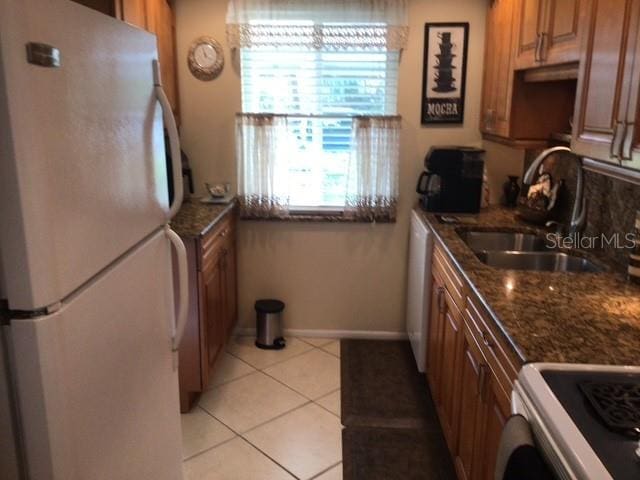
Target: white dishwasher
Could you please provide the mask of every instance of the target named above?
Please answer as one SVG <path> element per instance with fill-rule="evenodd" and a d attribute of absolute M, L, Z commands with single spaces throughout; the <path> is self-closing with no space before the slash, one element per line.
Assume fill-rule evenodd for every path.
<path fill-rule="evenodd" d="M 433 233 L 416 211 L 411 211 L 408 265 L 407 300 L 406 309 L 406 328 L 419 371 L 424 373 L 426 360 L 428 322 L 431 294 L 431 261 L 433 245 Z"/>

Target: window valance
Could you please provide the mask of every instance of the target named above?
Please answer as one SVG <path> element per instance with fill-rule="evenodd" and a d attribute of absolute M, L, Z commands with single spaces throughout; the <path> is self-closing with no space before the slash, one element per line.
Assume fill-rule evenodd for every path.
<path fill-rule="evenodd" d="M 408 33 L 408 23 L 407 0 L 330 0 L 326 1 L 310 0 L 230 0 L 227 13 L 227 35 L 230 48 L 261 47 L 282 47 L 305 48 L 319 50 L 401 50 L 406 44 Z"/>

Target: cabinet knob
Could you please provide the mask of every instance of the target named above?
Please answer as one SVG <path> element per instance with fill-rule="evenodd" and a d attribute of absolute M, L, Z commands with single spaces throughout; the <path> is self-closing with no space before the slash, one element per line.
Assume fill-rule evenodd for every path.
<path fill-rule="evenodd" d="M 489 371 L 488 367 L 485 363 L 481 363 L 478 368 L 479 368 L 478 377 L 478 395 L 483 402 L 485 401 L 487 388 L 487 380 Z"/>

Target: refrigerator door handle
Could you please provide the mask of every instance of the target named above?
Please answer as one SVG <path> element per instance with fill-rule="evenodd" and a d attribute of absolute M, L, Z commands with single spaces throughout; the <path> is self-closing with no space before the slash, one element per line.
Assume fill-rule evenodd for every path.
<path fill-rule="evenodd" d="M 187 321 L 188 305 L 188 270 L 186 249 L 179 235 L 172 230 L 167 224 L 165 227 L 165 233 L 167 237 L 172 244 L 177 258 L 177 262 L 179 282 L 179 288 L 177 316 L 172 341 L 172 347 L 173 351 L 177 351 L 180 345 L 185 329 Z"/>
<path fill-rule="evenodd" d="M 154 87 L 157 99 L 161 106 L 163 114 L 164 125 L 167 131 L 169 140 L 172 163 L 172 167 L 174 194 L 174 198 L 168 213 L 168 219 L 173 218 L 177 213 L 182 205 L 183 195 L 183 186 L 180 142 L 177 127 L 170 103 L 163 89 L 161 80 L 160 67 L 158 60 L 153 60 L 154 83 Z"/>

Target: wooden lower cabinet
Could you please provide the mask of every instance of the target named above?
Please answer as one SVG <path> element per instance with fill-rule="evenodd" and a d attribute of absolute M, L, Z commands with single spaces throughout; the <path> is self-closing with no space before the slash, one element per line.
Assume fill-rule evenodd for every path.
<path fill-rule="evenodd" d="M 213 231 L 200 238 L 183 239 L 187 250 L 189 266 L 190 302 L 187 325 L 179 353 L 180 402 L 182 413 L 189 411 L 197 395 L 207 388 L 211 377 L 224 350 L 225 345 L 235 326 L 237 319 L 237 283 L 235 235 L 235 219 L 233 211 L 220 221 Z"/>
<path fill-rule="evenodd" d="M 503 427 L 510 414 L 510 394 L 518 368 L 490 325 L 491 321 L 479 306 L 480 302 L 466 294 L 461 300 L 459 295 L 452 296 L 449 291 L 451 282 L 444 281 L 446 272 L 457 274 L 453 263 L 440 254 L 433 266 L 433 277 L 428 335 L 426 375 L 446 441 L 454 462 L 457 475 L 460 479 L 493 479 L 498 447 Z M 465 286 L 462 291 L 469 291 L 471 287 Z"/>
<path fill-rule="evenodd" d="M 476 442 L 478 438 L 477 431 L 481 424 L 481 395 L 480 386 L 487 374 L 487 366 L 483 361 L 482 356 L 468 332 L 464 332 L 461 355 L 461 379 L 459 399 L 460 407 L 459 411 L 458 432 L 459 441 L 456 449 L 452 450 L 456 471 L 460 479 L 470 479 L 476 447 Z"/>
<path fill-rule="evenodd" d="M 474 464 L 477 465 L 477 474 L 474 478 L 486 480 L 494 480 L 494 475 L 499 444 L 503 428 L 510 414 L 510 406 L 509 397 L 493 378 L 489 376 L 486 381 L 484 389 L 486 393 L 481 405 L 482 414 L 480 427 L 477 430 L 478 436 L 475 445 L 480 446 L 474 449 Z"/>
<path fill-rule="evenodd" d="M 442 328 L 441 299 L 445 289 L 442 282 L 439 278 L 434 276 L 432 280 L 431 303 L 430 315 L 428 324 L 426 374 L 432 396 L 434 401 L 438 402 L 440 395 L 440 379 L 441 347 L 441 332 Z"/>
<path fill-rule="evenodd" d="M 441 306 L 442 304 L 441 349 L 440 378 L 439 385 L 440 395 L 436 404 L 445 438 L 450 449 L 455 449 L 458 435 L 458 394 L 460 383 L 460 354 L 462 346 L 462 315 L 446 288 L 442 296 Z"/>

